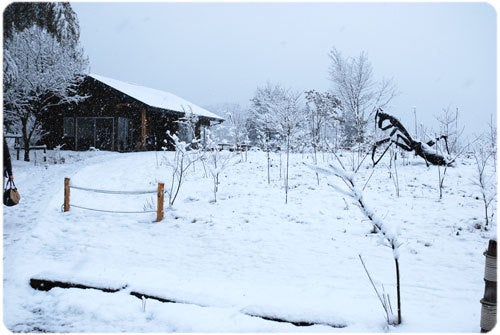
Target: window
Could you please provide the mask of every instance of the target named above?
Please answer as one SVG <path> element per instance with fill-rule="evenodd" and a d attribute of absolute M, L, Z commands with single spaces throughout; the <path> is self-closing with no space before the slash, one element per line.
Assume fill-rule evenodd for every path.
<path fill-rule="evenodd" d="M 129 119 L 127 118 L 119 117 L 118 120 L 118 150 L 121 151 L 125 151 L 129 150 L 130 145 L 129 134 Z"/>
<path fill-rule="evenodd" d="M 94 148 L 102 150 L 114 150 L 114 121 L 112 117 L 76 117 L 76 150 L 87 150 L 90 148 Z"/>
<path fill-rule="evenodd" d="M 64 117 L 63 120 L 63 136 L 66 137 L 74 137 L 75 135 L 75 121 L 73 117 Z"/>

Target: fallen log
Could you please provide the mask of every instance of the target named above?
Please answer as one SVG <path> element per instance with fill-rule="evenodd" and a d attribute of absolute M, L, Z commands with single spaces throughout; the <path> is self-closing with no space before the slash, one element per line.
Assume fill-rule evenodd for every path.
<path fill-rule="evenodd" d="M 42 291 L 49 291 L 55 287 L 67 289 L 71 288 L 86 289 L 93 289 L 108 293 L 115 293 L 127 288 L 128 284 L 118 287 L 102 287 L 78 283 L 36 278 L 32 278 L 30 281 L 30 286 L 34 289 Z M 298 327 L 307 327 L 316 325 L 320 325 L 335 328 L 344 328 L 347 326 L 343 324 L 332 324 L 324 322 L 315 322 L 304 320 L 290 320 L 275 316 L 261 315 L 254 313 L 250 313 L 243 311 L 239 311 L 243 314 L 253 317 L 256 317 L 268 321 L 284 323 L 288 323 Z M 210 307 L 210 306 L 163 297 L 144 293 L 136 291 L 131 291 L 129 294 L 141 300 L 150 299 L 165 303 L 184 304 L 195 305 L 201 307 Z"/>
<path fill-rule="evenodd" d="M 114 293 L 124 289 L 128 286 L 126 285 L 122 286 L 113 288 L 107 287 L 101 287 L 69 282 L 57 281 L 45 279 L 32 278 L 30 281 L 30 286 L 34 289 L 42 291 L 48 291 L 56 287 L 63 288 L 93 289 L 102 291 L 108 293 Z"/>

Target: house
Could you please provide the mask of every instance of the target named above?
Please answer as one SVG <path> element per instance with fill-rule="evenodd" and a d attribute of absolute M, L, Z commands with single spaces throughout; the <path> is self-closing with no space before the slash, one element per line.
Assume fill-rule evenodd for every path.
<path fill-rule="evenodd" d="M 42 141 L 51 149 L 61 144 L 63 149 L 74 150 L 87 150 L 91 148 L 123 152 L 139 150 L 160 150 L 166 146 L 172 148 L 167 132 L 178 133 L 181 140 L 190 141 L 193 136 L 203 137 L 205 127 L 225 121 L 221 117 L 204 109 L 173 94 L 158 90 L 124 82 L 90 73 L 79 87 L 79 94 L 89 97 L 78 103 L 71 103 L 52 107 L 41 120 L 43 129 L 47 132 Z M 178 121 L 188 115 L 195 118 L 194 127 L 189 127 Z"/>

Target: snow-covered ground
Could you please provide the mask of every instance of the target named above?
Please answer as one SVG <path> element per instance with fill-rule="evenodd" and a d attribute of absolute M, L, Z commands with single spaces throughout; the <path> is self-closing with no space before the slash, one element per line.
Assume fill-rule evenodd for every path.
<path fill-rule="evenodd" d="M 272 155 L 271 181 L 268 185 L 265 153 L 249 151 L 247 160 L 237 157 L 221 176 L 217 202 L 213 201 L 213 185 L 200 161 L 191 168 L 173 208 L 166 208 L 164 221 L 154 222 L 156 213 L 124 214 L 90 211 L 73 207 L 69 212 L 62 213 L 64 177 L 70 177 L 72 186 L 124 191 L 154 190 L 159 180 L 169 186 L 169 170 L 162 162 L 165 155 L 171 157 L 173 153 L 50 152 L 65 157 L 65 164 L 37 164 L 14 161 L 15 181 L 22 197 L 21 204 L 4 208 L 3 241 L 3 312 L 5 328 L 15 332 L 422 332 L 479 332 L 481 300 L 484 292 L 484 252 L 493 233 L 474 228 L 483 220 L 483 208 L 478 187 L 473 183 L 475 167 L 471 158 L 459 158 L 455 167 L 447 169 L 443 199 L 439 199 L 437 167 L 426 167 L 422 159 L 410 157 L 408 165 L 398 165 L 399 197 L 385 161 L 372 170 L 368 158 L 357 175 L 358 185 L 365 186 L 364 200 L 386 222 L 400 226 L 400 256 L 403 324 L 386 328 L 385 314 L 359 259 L 360 254 L 377 286 L 390 295 L 394 311 L 396 306 L 394 263 L 391 250 L 384 245 L 380 235 L 370 233 L 371 224 L 351 200 L 327 184 L 343 185 L 336 177 L 320 175 L 318 184 L 315 173 L 305 163 L 313 162 L 308 155 L 294 154 L 291 158 L 289 199 L 286 205 L 279 155 Z M 141 211 L 155 204 L 155 195 L 123 195 L 92 193 L 72 188 L 70 202 L 79 206 L 118 211 Z M 35 290 L 29 285 L 31 277 L 121 289 L 113 294 L 93 289 L 55 288 L 47 292 Z M 179 302 L 173 303 L 138 299 L 129 293 L 136 292 Z M 306 327 L 263 319 L 252 315 L 317 324 Z M 319 157 L 320 165 L 335 162 L 330 155 Z M 352 154 L 346 153 L 343 158 L 347 164 Z"/>

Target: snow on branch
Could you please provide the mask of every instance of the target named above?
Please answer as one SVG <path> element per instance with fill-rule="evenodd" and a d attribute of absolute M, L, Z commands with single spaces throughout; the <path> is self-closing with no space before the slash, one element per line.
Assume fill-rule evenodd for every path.
<path fill-rule="evenodd" d="M 397 241 L 400 234 L 398 226 L 388 224 L 378 217 L 374 211 L 368 207 L 363 198 L 362 189 L 358 188 L 355 182 L 356 171 L 352 173 L 347 171 L 339 160 L 339 166 L 330 163 L 327 168 L 319 167 L 314 165 L 306 164 L 313 170 L 324 175 L 337 177 L 343 181 L 347 189 L 331 185 L 335 189 L 346 195 L 350 196 L 356 203 L 362 212 L 373 224 L 375 232 L 380 232 L 388 246 L 392 249 L 395 265 L 397 292 L 397 312 L 398 310 L 397 320 L 392 320 L 387 313 L 387 323 L 401 324 L 401 306 L 400 283 L 399 258 L 399 247 L 402 245 Z M 381 300 L 384 310 L 388 313 L 387 305 Z M 380 299 L 379 292 L 375 289 Z"/>
<path fill-rule="evenodd" d="M 396 225 L 391 225 L 383 221 L 367 204 L 364 199 L 362 190 L 356 184 L 354 179 L 355 173 L 350 172 L 339 166 L 330 163 L 327 168 L 307 164 L 311 169 L 321 174 L 329 176 L 334 176 L 340 179 L 344 182 L 346 189 L 334 184 L 328 184 L 333 188 L 339 192 L 352 198 L 361 211 L 372 223 L 376 231 L 380 232 L 384 237 L 386 241 L 392 249 L 394 254 L 394 258 L 399 258 L 399 254 L 398 249 L 400 244 L 397 240 L 399 233 L 399 227 Z"/>

